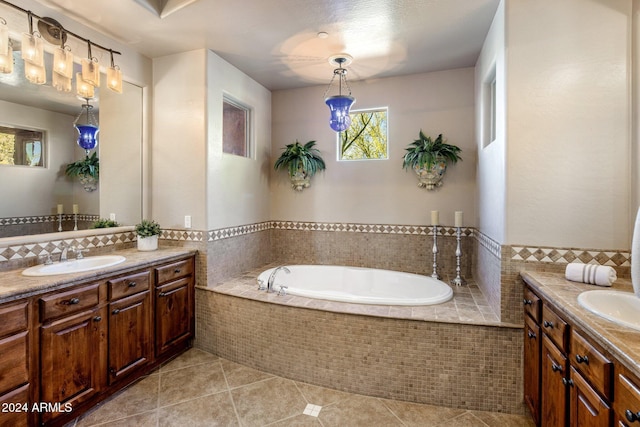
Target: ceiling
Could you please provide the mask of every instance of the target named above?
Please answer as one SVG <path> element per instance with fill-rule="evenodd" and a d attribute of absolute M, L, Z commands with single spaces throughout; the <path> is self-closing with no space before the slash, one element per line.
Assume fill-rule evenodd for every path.
<path fill-rule="evenodd" d="M 348 69 L 349 81 L 419 73 L 474 66 L 500 0 L 187 0 L 120 0 L 98 1 L 76 0 L 37 0 L 38 2 L 118 41 L 151 58 L 202 48 L 210 49 L 270 90 L 288 89 L 328 83 L 335 67 L 327 61 L 330 56 L 346 52 L 354 58 Z M 317 37 L 320 32 L 327 33 L 325 38 Z"/>

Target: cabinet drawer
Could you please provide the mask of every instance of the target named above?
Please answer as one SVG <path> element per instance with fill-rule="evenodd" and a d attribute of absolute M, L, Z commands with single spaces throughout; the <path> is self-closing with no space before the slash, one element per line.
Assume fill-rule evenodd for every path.
<path fill-rule="evenodd" d="M 545 305 L 542 309 L 542 329 L 563 353 L 567 353 L 569 328 L 568 324 L 554 312 Z"/>
<path fill-rule="evenodd" d="M 0 340 L 0 377 L 0 394 L 4 393 L 29 382 L 28 367 L 29 354 L 28 351 L 28 333 L 27 331 Z"/>
<path fill-rule="evenodd" d="M 42 322 L 85 310 L 90 309 L 97 305 L 99 301 L 99 284 L 97 283 L 92 285 L 86 286 L 40 298 L 40 310 Z"/>
<path fill-rule="evenodd" d="M 626 422 L 636 424 L 640 419 L 640 383 L 637 378 L 627 374 L 626 372 L 618 372 L 616 379 L 614 405 L 616 413 L 620 419 Z"/>
<path fill-rule="evenodd" d="M 28 301 L 23 301 L 16 304 L 8 304 L 0 306 L 0 337 L 6 336 L 16 332 L 23 331 L 28 328 Z"/>
<path fill-rule="evenodd" d="M 609 400 L 613 398 L 612 392 L 613 372 L 613 363 L 602 354 L 575 330 L 571 332 L 571 364 L 582 373 L 587 381 L 589 381 L 596 391 Z"/>
<path fill-rule="evenodd" d="M 5 394 L 0 394 L 0 404 L 5 411 L 0 412 L 0 426 L 25 427 L 29 426 L 29 412 L 24 409 L 31 408 L 29 398 L 30 386 L 27 384 L 17 389 Z"/>
<path fill-rule="evenodd" d="M 523 301 L 525 313 L 529 315 L 538 325 L 541 321 L 541 308 L 542 306 L 540 298 L 527 287 L 525 287 L 524 292 L 524 297 Z"/>
<path fill-rule="evenodd" d="M 186 276 L 193 274 L 193 263 L 191 259 L 189 259 L 162 266 L 157 268 L 157 280 L 156 284 L 158 285 Z"/>
<path fill-rule="evenodd" d="M 109 299 L 112 300 L 125 296 L 132 295 L 149 289 L 151 280 L 151 274 L 149 270 L 108 280 L 107 284 L 108 284 Z"/>

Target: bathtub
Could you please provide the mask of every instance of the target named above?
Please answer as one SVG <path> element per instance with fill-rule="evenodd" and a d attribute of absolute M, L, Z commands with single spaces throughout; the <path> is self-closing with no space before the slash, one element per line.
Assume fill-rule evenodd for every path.
<path fill-rule="evenodd" d="M 286 294 L 318 299 L 363 304 L 394 305 L 430 305 L 443 303 L 451 299 L 453 295 L 452 289 L 445 282 L 426 276 L 409 273 L 378 269 L 342 266 L 324 265 L 287 265 L 290 274 L 283 270 L 279 271 L 275 279 L 274 290 L 279 291 L 281 286 L 287 286 Z M 270 275 L 275 268 L 271 268 L 259 274 L 257 280 L 266 284 Z"/>

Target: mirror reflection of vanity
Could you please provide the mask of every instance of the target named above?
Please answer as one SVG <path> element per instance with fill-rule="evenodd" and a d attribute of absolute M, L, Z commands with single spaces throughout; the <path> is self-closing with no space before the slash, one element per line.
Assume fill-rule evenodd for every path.
<path fill-rule="evenodd" d="M 122 95 L 101 87 L 97 101 L 91 101 L 99 121 L 99 142 L 96 148 L 100 162 L 100 175 L 97 191 L 87 192 L 78 179 L 71 179 L 63 173 L 67 164 L 85 158 L 85 151 L 76 144 L 77 133 L 72 123 L 81 110 L 84 101 L 76 97 L 74 93 L 59 93 L 49 85 L 38 86 L 28 83 L 21 89 L 19 83 L 8 83 L 0 78 L 0 125 L 43 133 L 42 155 L 45 166 L 14 165 L 0 165 L 0 238 L 14 236 L 58 232 L 59 205 L 62 205 L 62 231 L 73 231 L 76 218 L 79 230 L 89 228 L 96 219 L 113 217 L 121 225 L 133 225 L 142 218 L 142 175 L 143 97 L 142 88 L 124 81 Z M 21 70 L 15 70 L 11 78 L 22 77 Z M 63 98 L 55 102 L 48 102 L 55 97 Z M 79 213 L 74 219 L 74 211 Z"/>

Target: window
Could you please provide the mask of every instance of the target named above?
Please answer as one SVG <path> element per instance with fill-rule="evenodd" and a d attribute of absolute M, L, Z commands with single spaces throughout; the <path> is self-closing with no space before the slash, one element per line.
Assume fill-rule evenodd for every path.
<path fill-rule="evenodd" d="M 388 159 L 387 126 L 387 109 L 376 109 L 372 110 L 352 111 L 350 115 L 352 122 L 350 128 L 338 134 L 339 148 L 339 160 L 355 160 Z"/>
<path fill-rule="evenodd" d="M 0 165 L 16 165 L 38 167 L 44 167 L 44 132 L 32 130 L 15 128 L 6 126 L 0 126 Z"/>
<path fill-rule="evenodd" d="M 251 157 L 250 142 L 250 109 L 237 101 L 224 97 L 223 102 L 223 152 L 226 153 L 246 157 Z"/>
<path fill-rule="evenodd" d="M 496 105 L 497 101 L 496 94 L 496 75 L 495 66 L 494 66 L 483 86 L 483 113 L 482 111 L 483 119 L 483 147 L 487 146 L 496 139 Z"/>

